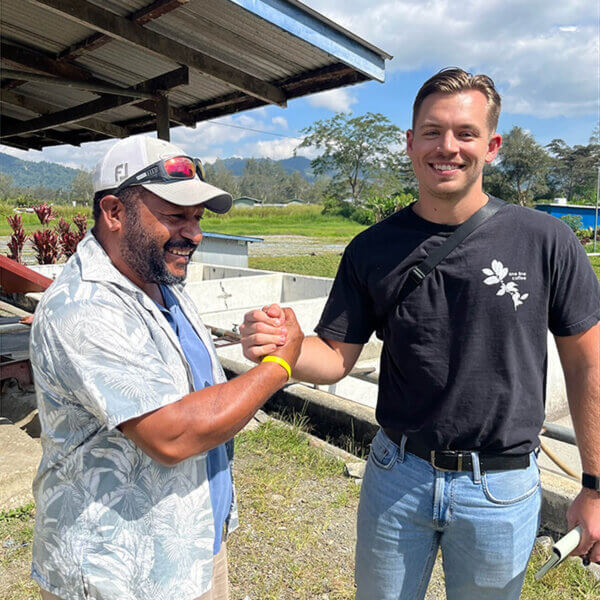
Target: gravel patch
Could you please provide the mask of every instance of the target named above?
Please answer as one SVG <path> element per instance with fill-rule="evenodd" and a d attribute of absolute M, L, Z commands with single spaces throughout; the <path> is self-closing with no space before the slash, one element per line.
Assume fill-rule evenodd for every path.
<path fill-rule="evenodd" d="M 272 236 L 263 236 L 264 241 L 249 244 L 249 257 L 276 256 L 297 256 L 328 253 L 342 253 L 347 245 L 342 242 L 332 242 L 326 239 L 314 238 L 302 236 L 288 235 L 276 235 Z"/>

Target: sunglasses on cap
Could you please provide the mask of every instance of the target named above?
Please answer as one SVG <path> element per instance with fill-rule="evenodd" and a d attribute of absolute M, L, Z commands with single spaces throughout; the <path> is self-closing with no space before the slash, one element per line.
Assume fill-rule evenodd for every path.
<path fill-rule="evenodd" d="M 192 179 L 197 176 L 202 181 L 206 181 L 205 172 L 200 159 L 186 156 L 177 156 L 154 162 L 126 179 L 114 190 L 113 194 L 116 195 L 124 189 L 132 185 L 136 185 L 146 183 L 161 182 L 165 183 Z"/>

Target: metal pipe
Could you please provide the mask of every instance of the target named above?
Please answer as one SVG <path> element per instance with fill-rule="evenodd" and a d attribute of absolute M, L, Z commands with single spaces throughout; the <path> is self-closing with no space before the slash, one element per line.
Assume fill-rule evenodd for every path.
<path fill-rule="evenodd" d="M 544 422 L 543 429 L 542 427 L 541 435 L 566 443 L 573 445 L 576 445 L 576 439 L 574 431 L 572 429 L 562 426 L 547 422 Z"/>
<path fill-rule="evenodd" d="M 115 86 L 71 80 L 63 78 L 53 77 L 36 73 L 26 72 L 9 69 L 2 69 L 2 76 L 6 78 L 17 79 L 26 81 L 47 83 L 65 86 L 83 90 L 133 98 L 154 99 L 155 95 L 151 93 L 131 90 Z"/>
<path fill-rule="evenodd" d="M 540 447 L 543 452 L 561 469 L 568 475 L 575 478 L 579 478 L 579 475 L 561 460 L 555 453 L 551 451 L 549 447 L 542 442 L 540 442 Z"/>
<path fill-rule="evenodd" d="M 8 324 L 4 324 L 0 325 L 0 334 L 22 333 L 26 331 L 31 331 L 31 326 L 18 323 L 10 323 Z"/>
<path fill-rule="evenodd" d="M 598 228 L 599 205 L 600 187 L 600 165 L 598 165 L 597 168 L 598 169 L 597 182 L 596 199 L 595 214 L 594 237 L 593 250 L 594 254 L 596 251 Z"/>

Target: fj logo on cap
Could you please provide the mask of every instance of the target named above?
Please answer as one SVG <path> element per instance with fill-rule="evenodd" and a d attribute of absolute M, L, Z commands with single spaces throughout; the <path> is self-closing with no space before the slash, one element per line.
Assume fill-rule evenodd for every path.
<path fill-rule="evenodd" d="M 124 180 L 128 177 L 128 163 L 124 163 L 116 165 L 114 173 L 115 178 L 115 182 L 117 183 Z"/>

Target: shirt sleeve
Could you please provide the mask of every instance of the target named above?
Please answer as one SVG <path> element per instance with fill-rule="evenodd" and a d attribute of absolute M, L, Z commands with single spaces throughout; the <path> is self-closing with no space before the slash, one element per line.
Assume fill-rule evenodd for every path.
<path fill-rule="evenodd" d="M 148 328 L 143 319 L 133 312 L 127 312 L 122 305 L 97 300 L 93 301 L 76 301 L 52 313 L 52 318 L 40 319 L 43 330 L 36 336 L 32 336 L 32 350 L 46 352 L 52 359 L 44 361 L 48 371 L 45 375 L 51 380 L 53 389 L 62 391 L 65 401 L 79 404 L 110 429 L 128 420 L 142 415 L 181 399 L 182 395 L 179 391 L 172 371 L 162 358 Z"/>
<path fill-rule="evenodd" d="M 569 230 L 568 238 L 564 240 L 558 252 L 557 265 L 553 272 L 549 311 L 549 329 L 555 336 L 568 336 L 586 331 L 596 324 L 600 319 L 600 284 L 582 245 L 576 237 Z"/>
<path fill-rule="evenodd" d="M 345 250 L 330 293 L 319 322 L 315 330 L 318 335 L 324 338 L 350 343 L 365 344 L 375 329 L 376 319 L 373 303 L 367 287 L 367 283 L 357 271 L 357 266 L 354 259 L 354 247 L 351 243 Z"/>

